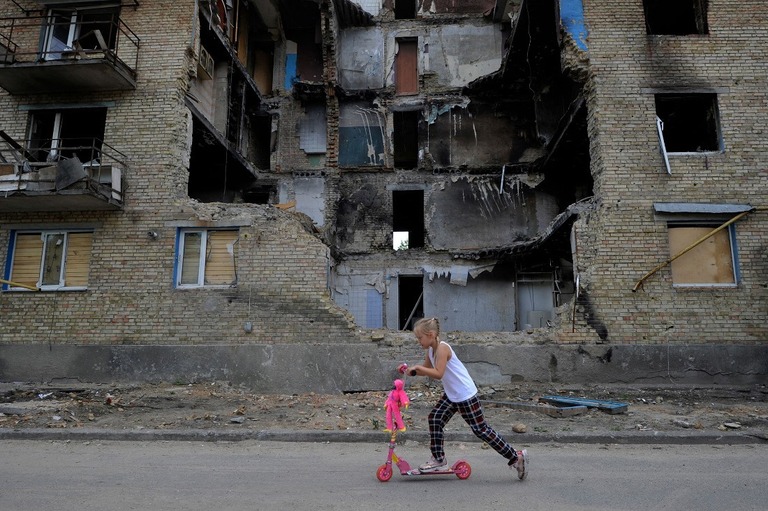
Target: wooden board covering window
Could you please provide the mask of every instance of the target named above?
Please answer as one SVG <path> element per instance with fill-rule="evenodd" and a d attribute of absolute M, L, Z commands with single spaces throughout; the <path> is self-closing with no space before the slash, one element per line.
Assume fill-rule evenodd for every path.
<path fill-rule="evenodd" d="M 718 232 L 694 248 L 671 263 L 673 284 L 734 284 L 735 280 L 730 239 L 728 228 Z M 669 226 L 670 255 L 674 256 L 712 231 L 715 227 L 691 227 Z"/>
<path fill-rule="evenodd" d="M 30 286 L 37 286 L 40 275 L 40 271 L 43 247 L 41 232 L 35 233 L 23 233 L 16 236 L 10 280 L 22 284 Z"/>
<path fill-rule="evenodd" d="M 93 239 L 93 233 L 89 232 L 80 232 L 78 233 L 69 233 L 68 237 L 65 270 L 65 286 L 70 287 L 86 287 L 88 284 L 89 266 L 91 255 Z"/>
<path fill-rule="evenodd" d="M 416 39 L 397 39 L 398 49 L 395 59 L 395 81 L 396 93 L 400 95 L 418 94 L 418 48 Z"/>
<path fill-rule="evenodd" d="M 207 242 L 205 272 L 205 285 L 230 285 L 236 283 L 234 251 L 234 244 L 238 236 L 238 231 L 209 231 Z"/>

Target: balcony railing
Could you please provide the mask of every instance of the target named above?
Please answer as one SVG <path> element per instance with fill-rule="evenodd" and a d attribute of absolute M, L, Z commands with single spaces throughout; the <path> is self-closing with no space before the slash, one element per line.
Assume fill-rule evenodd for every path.
<path fill-rule="evenodd" d="M 140 39 L 116 14 L 111 19 L 94 21 L 77 18 L 77 13 L 70 18 L 63 16 L 39 16 L 0 18 L 0 86 L 14 94 L 64 91 L 125 90 L 134 89 L 138 63 Z"/>
<path fill-rule="evenodd" d="M 58 139 L 51 141 L 44 147 L 34 144 L 20 145 L 1 132 L 3 136 L 0 142 L 0 212 L 112 210 L 121 209 L 123 202 L 123 183 L 127 167 L 125 155 L 98 139 L 80 139 L 74 140 Z"/>

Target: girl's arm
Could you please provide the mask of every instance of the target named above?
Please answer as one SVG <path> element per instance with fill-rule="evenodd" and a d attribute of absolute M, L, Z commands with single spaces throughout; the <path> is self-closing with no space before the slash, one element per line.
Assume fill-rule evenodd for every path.
<path fill-rule="evenodd" d="M 425 357 L 425 361 L 423 365 L 418 365 L 413 368 L 417 375 L 426 376 L 435 379 L 441 380 L 446 370 L 447 362 L 450 357 L 450 348 L 444 344 L 439 344 L 435 356 L 435 363 L 434 368 L 427 354 Z"/>

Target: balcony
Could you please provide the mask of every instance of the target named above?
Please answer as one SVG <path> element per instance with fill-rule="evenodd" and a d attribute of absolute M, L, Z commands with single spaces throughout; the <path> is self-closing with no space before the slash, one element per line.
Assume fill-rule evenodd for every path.
<path fill-rule="evenodd" d="M 140 40 L 116 15 L 102 16 L 98 19 L 90 19 L 75 11 L 71 15 L 67 12 L 58 15 L 0 18 L 0 86 L 11 94 L 26 94 L 131 90 L 136 89 L 136 74 Z"/>
<path fill-rule="evenodd" d="M 90 144 L 82 144 L 83 140 L 76 140 L 74 144 L 63 139 L 53 141 L 50 147 L 37 147 L 33 149 L 20 145 L 0 130 L 0 209 L 0 213 L 33 212 L 98 211 L 120 210 L 123 206 L 123 179 L 127 167 L 123 154 L 97 139 L 93 139 Z M 35 156 L 46 155 L 44 161 L 39 161 Z"/>

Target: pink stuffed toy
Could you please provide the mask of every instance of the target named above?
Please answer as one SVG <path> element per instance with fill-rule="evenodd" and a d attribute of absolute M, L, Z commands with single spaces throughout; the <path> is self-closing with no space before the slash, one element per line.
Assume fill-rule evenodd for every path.
<path fill-rule="evenodd" d="M 395 426 L 401 432 L 406 430 L 401 414 L 401 407 L 407 408 L 409 404 L 409 399 L 404 389 L 404 381 L 397 378 L 394 382 L 394 386 L 385 403 L 386 415 L 386 427 L 385 431 L 392 432 Z"/>

